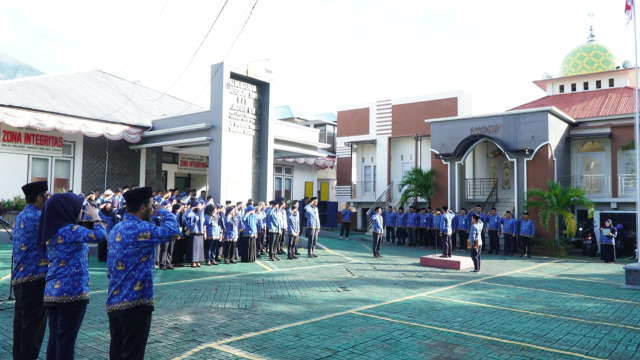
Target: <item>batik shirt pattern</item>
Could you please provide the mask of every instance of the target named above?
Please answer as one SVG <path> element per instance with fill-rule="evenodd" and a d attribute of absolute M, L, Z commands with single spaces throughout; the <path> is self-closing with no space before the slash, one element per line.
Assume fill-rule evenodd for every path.
<path fill-rule="evenodd" d="M 76 301 L 89 301 L 89 286 L 90 282 L 88 264 L 88 243 L 94 243 L 107 240 L 105 223 L 96 223 L 93 231 L 75 224 L 71 224 L 64 226 L 58 230 L 55 236 L 46 242 L 46 252 L 49 263 L 46 278 L 46 284 L 44 296 L 44 302 L 53 305 L 68 303 Z"/>
<path fill-rule="evenodd" d="M 238 218 L 230 214 L 225 217 L 225 228 L 224 239 L 227 240 L 237 240 L 238 236 Z"/>
<path fill-rule="evenodd" d="M 47 272 L 48 259 L 40 257 L 36 249 L 36 238 L 41 211 L 33 205 L 27 204 L 24 210 L 18 214 L 12 231 L 13 235 L 13 255 L 14 265 L 11 285 L 16 286 L 38 280 L 44 280 Z"/>
<path fill-rule="evenodd" d="M 108 240 L 109 249 L 107 261 L 109 284 L 108 296 L 106 306 L 108 312 L 133 308 L 139 306 L 154 306 L 153 291 L 153 276 L 156 246 L 160 243 L 179 239 L 181 233 L 175 216 L 166 209 L 159 209 L 158 214 L 160 227 L 153 223 L 141 220 L 137 217 L 129 214 L 113 228 Z"/>
<path fill-rule="evenodd" d="M 206 237 L 208 238 L 215 239 L 220 239 L 220 228 L 218 224 L 218 215 L 213 215 L 205 214 Z"/>

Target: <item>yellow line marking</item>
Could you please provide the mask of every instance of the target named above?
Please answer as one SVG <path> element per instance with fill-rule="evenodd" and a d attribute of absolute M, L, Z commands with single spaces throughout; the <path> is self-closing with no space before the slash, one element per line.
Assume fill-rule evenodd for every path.
<path fill-rule="evenodd" d="M 237 349 L 227 346 L 225 347 L 214 345 L 211 348 L 232 354 L 246 359 L 255 360 L 264 360 L 263 358 L 257 357 L 252 355 L 245 352 L 240 351 Z"/>
<path fill-rule="evenodd" d="M 257 264 L 264 268 L 268 271 L 273 271 L 273 269 L 259 261 L 255 261 Z"/>
<path fill-rule="evenodd" d="M 357 312 L 353 312 L 354 314 L 402 324 L 426 328 L 429 329 L 457 334 L 492 341 L 532 348 L 545 351 L 587 359 L 598 360 L 604 360 L 604 359 L 577 353 L 554 349 L 522 342 L 508 340 L 487 336 L 454 330 L 427 325 L 420 324 L 373 315 Z"/>
<path fill-rule="evenodd" d="M 581 322 L 602 325 L 625 328 L 638 331 L 640 330 L 640 327 L 637 327 L 597 321 L 588 320 L 545 313 L 542 313 L 518 309 L 486 304 L 477 302 L 473 302 L 455 299 L 440 297 L 425 295 L 424 297 L 438 300 L 447 301 L 465 304 L 511 311 L 524 313 L 533 315 L 549 317 L 562 319 Z"/>
<path fill-rule="evenodd" d="M 325 250 L 331 254 L 345 258 L 354 262 L 362 262 L 354 259 L 338 253 L 334 251 L 329 249 L 329 248 L 324 245 L 321 245 L 324 247 L 324 251 Z"/>
<path fill-rule="evenodd" d="M 537 272 L 532 272 L 529 274 L 540 276 L 554 277 L 557 278 L 570 280 L 574 281 L 578 281 L 591 282 L 607 284 L 611 285 L 614 284 L 619 284 L 616 282 L 610 282 L 598 280 L 594 280 L 577 278 L 570 277 L 558 275 L 548 274 Z M 625 274 L 618 274 L 622 276 Z"/>
<path fill-rule="evenodd" d="M 289 328 L 324 320 L 335 317 L 369 309 L 405 301 L 434 293 L 448 290 L 462 286 L 512 274 L 527 271 L 559 261 L 559 259 L 552 262 L 542 263 L 534 266 L 487 277 L 480 278 L 441 288 L 393 300 L 388 301 L 381 303 L 364 306 L 350 310 L 343 311 L 307 320 L 284 325 L 260 331 L 229 338 L 225 340 L 204 344 L 197 347 L 187 352 L 180 356 L 173 358 L 173 360 L 182 360 L 204 349 L 218 345 L 224 344 L 241 340 Z"/>
<path fill-rule="evenodd" d="M 640 302 L 637 302 L 626 300 L 615 299 L 599 297 L 579 294 L 562 292 L 549 290 L 534 288 L 523 287 L 512 285 L 500 284 L 488 282 L 483 282 L 482 284 L 492 285 L 497 286 L 515 288 L 526 290 L 545 292 L 550 293 L 568 296 L 594 299 L 625 303 L 636 305 L 640 305 Z"/>
<path fill-rule="evenodd" d="M 597 269 L 590 269 L 583 267 L 572 267 L 553 264 L 552 263 L 551 267 L 562 268 L 581 271 L 585 272 L 589 272 L 598 274 L 602 273 L 603 274 L 609 274 L 624 275 L 624 272 L 620 272 L 608 271 Z"/>
<path fill-rule="evenodd" d="M 5 276 L 1 278 L 0 277 L 0 281 L 1 281 L 11 278 L 11 274 Z"/>

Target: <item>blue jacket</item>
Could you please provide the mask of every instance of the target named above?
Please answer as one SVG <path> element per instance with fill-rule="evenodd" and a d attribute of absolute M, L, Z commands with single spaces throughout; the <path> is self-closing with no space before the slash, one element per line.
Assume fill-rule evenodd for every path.
<path fill-rule="evenodd" d="M 106 303 L 107 313 L 111 312 L 144 306 L 152 310 L 154 305 L 153 279 L 156 245 L 160 243 L 180 239 L 181 233 L 175 215 L 164 209 L 159 209 L 158 216 L 161 226 L 141 220 L 135 216 L 129 214 L 119 223 L 115 226 L 109 236 L 108 243 L 109 247 L 107 259 L 107 273 L 109 280 L 108 297 Z"/>
<path fill-rule="evenodd" d="M 287 229 L 287 210 L 280 208 L 279 210 L 278 208 L 279 226 L 279 230 L 282 231 L 286 231 Z"/>
<path fill-rule="evenodd" d="M 431 228 L 436 230 L 440 231 L 442 215 L 437 215 L 433 214 L 432 217 L 432 224 Z"/>
<path fill-rule="evenodd" d="M 193 233 L 204 234 L 205 229 L 204 228 L 205 222 L 204 211 L 201 210 L 197 212 L 195 211 L 191 211 L 186 218 L 186 228 Z"/>
<path fill-rule="evenodd" d="M 442 214 L 440 218 L 440 232 L 444 234 L 449 235 L 453 233 L 453 226 L 452 222 L 455 215 L 453 213 L 447 212 L 443 214 Z"/>
<path fill-rule="evenodd" d="M 88 302 L 89 296 L 88 243 L 94 243 L 106 240 L 106 225 L 102 223 L 90 230 L 80 226 L 71 224 L 64 226 L 58 230 L 55 236 L 46 242 L 46 252 L 49 263 L 46 279 L 46 285 L 44 295 L 44 302 L 54 306 L 77 301 Z"/>
<path fill-rule="evenodd" d="M 429 226 L 429 222 L 430 214 L 426 213 L 420 213 L 419 215 L 419 219 L 418 226 L 421 228 L 428 228 Z"/>
<path fill-rule="evenodd" d="M 13 235 L 13 255 L 14 265 L 11 283 L 14 287 L 38 280 L 44 281 L 47 272 L 48 260 L 40 257 L 36 249 L 36 240 L 38 227 L 41 211 L 33 205 L 27 204 L 23 211 L 18 214 L 12 231 Z"/>
<path fill-rule="evenodd" d="M 308 204 L 305 208 L 305 212 L 307 219 L 307 228 L 312 229 L 320 229 L 321 226 L 319 216 L 318 208 L 316 207 L 312 207 Z"/>
<path fill-rule="evenodd" d="M 300 214 L 297 210 L 294 215 L 291 210 L 289 210 L 288 215 L 288 226 L 287 233 L 293 235 L 298 236 L 300 231 L 300 223 L 299 216 Z"/>
<path fill-rule="evenodd" d="M 373 223 L 373 232 L 382 233 L 384 226 L 383 228 L 384 221 L 382 216 L 375 213 L 374 214 L 372 217 Z"/>
<path fill-rule="evenodd" d="M 206 213 L 205 214 L 206 239 L 207 238 L 216 239 L 220 239 L 220 228 L 218 224 L 218 216 L 217 214 L 212 216 Z"/>
<path fill-rule="evenodd" d="M 395 223 L 396 227 L 405 227 L 406 223 L 406 214 L 397 212 L 395 215 Z"/>
<path fill-rule="evenodd" d="M 406 213 L 406 227 L 412 228 L 416 228 L 418 226 L 419 218 L 419 214 L 414 212 L 413 213 L 409 212 L 410 213 Z"/>
<path fill-rule="evenodd" d="M 384 225 L 387 226 L 394 227 L 395 225 L 395 214 L 393 211 L 389 212 L 390 211 L 386 211 L 382 213 L 382 214 L 384 218 Z"/>
<path fill-rule="evenodd" d="M 508 218 L 505 217 L 501 219 L 501 224 L 503 228 L 503 233 L 508 234 L 516 234 L 516 224 L 517 220 L 513 218 L 514 217 Z"/>
<path fill-rule="evenodd" d="M 352 211 L 350 210 L 344 209 L 341 211 L 342 217 L 342 222 L 350 222 L 351 217 L 352 213 Z"/>
<path fill-rule="evenodd" d="M 519 221 L 519 226 L 520 230 L 519 234 L 520 236 L 531 237 L 535 234 L 535 226 L 532 220 L 531 219 L 527 220 L 521 219 Z"/>
<path fill-rule="evenodd" d="M 267 225 L 267 231 L 272 233 L 276 233 L 280 231 L 280 220 L 279 215 L 276 209 L 272 208 L 268 208 L 270 209 L 267 209 L 266 219 Z"/>
<path fill-rule="evenodd" d="M 257 219 L 255 215 L 255 214 L 244 215 L 243 221 L 244 225 L 244 229 L 243 236 L 251 236 L 249 237 L 257 236 L 258 230 L 257 223 Z"/>
<path fill-rule="evenodd" d="M 225 228 L 224 239 L 227 240 L 237 240 L 239 231 L 238 230 L 238 218 L 230 214 L 226 216 L 225 217 Z"/>
<path fill-rule="evenodd" d="M 106 228 L 107 234 L 108 234 L 118 221 L 114 211 L 112 216 L 109 216 L 105 214 L 101 211 L 99 211 L 99 215 L 102 221 L 106 222 Z"/>
<path fill-rule="evenodd" d="M 459 230 L 469 231 L 469 221 L 466 215 L 459 214 L 455 216 L 457 220 L 456 229 Z"/>
<path fill-rule="evenodd" d="M 486 220 L 488 228 L 488 230 L 499 230 L 500 228 L 501 217 L 497 213 L 493 215 L 488 215 L 486 216 Z"/>

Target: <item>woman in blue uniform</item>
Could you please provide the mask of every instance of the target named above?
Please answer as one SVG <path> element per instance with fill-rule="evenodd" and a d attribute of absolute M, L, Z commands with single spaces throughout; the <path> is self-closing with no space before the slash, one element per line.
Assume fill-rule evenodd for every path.
<path fill-rule="evenodd" d="M 616 259 L 615 247 L 617 234 L 617 229 L 612 223 L 610 219 L 606 219 L 604 226 L 600 230 L 601 257 L 602 261 L 606 263 L 615 263 Z"/>
<path fill-rule="evenodd" d="M 235 264 L 236 262 L 234 259 L 235 250 L 238 237 L 238 223 L 236 215 L 236 207 L 232 206 L 226 207 L 225 216 L 225 222 L 224 245 L 224 258 L 225 264 Z"/>
<path fill-rule="evenodd" d="M 76 339 L 89 302 L 88 243 L 94 243 L 106 240 L 106 224 L 100 220 L 98 209 L 90 205 L 86 207 L 86 216 L 95 223 L 93 231 L 76 224 L 82 217 L 83 198 L 71 193 L 54 194 L 45 204 L 39 224 L 37 239 L 38 251 L 45 255 L 49 262 L 44 295 L 44 304 L 47 308 L 49 327 L 49 337 L 47 349 L 47 359 L 73 359 Z"/>

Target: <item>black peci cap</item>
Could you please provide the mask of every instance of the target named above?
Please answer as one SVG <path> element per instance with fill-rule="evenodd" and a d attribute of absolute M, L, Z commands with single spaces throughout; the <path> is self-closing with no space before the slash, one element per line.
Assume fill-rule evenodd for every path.
<path fill-rule="evenodd" d="M 25 196 L 30 196 L 40 194 L 45 192 L 48 191 L 48 182 L 46 181 L 38 181 L 36 182 L 32 182 L 22 186 L 22 190 Z"/>
<path fill-rule="evenodd" d="M 129 204 L 135 204 L 144 202 L 153 197 L 153 192 L 151 187 L 141 187 L 143 188 L 138 188 L 129 191 L 124 194 L 125 201 Z"/>

